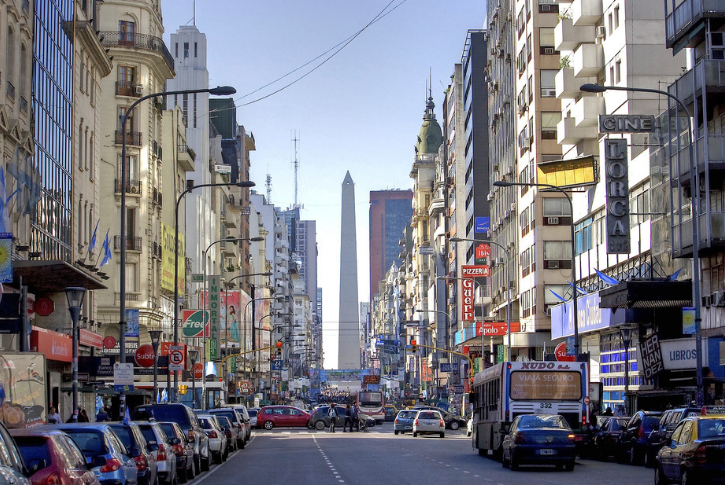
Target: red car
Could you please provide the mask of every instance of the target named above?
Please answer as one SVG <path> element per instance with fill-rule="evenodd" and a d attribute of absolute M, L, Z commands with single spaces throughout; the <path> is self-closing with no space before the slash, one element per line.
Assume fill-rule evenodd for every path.
<path fill-rule="evenodd" d="M 301 409 L 292 406 L 276 405 L 262 407 L 259 411 L 257 417 L 257 427 L 263 428 L 269 430 L 275 427 L 306 427 L 310 419 L 311 415 L 307 412 Z"/>
<path fill-rule="evenodd" d="M 100 485 L 97 477 L 88 467 L 83 453 L 70 436 L 61 431 L 53 430 L 36 430 L 30 429 L 14 429 L 10 432 L 18 446 L 24 462 L 32 474 L 30 478 L 32 485 Z"/>

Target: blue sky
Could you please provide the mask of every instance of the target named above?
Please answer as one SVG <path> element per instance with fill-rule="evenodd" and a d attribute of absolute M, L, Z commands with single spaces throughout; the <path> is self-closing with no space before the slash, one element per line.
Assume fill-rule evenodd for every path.
<path fill-rule="evenodd" d="M 460 62 L 467 30 L 484 26 L 485 0 L 265 0 L 260 2 L 232 0 L 196 0 L 196 26 L 207 35 L 210 86 L 231 85 L 237 89 L 237 121 L 254 134 L 257 150 L 251 154 L 251 179 L 257 183 L 257 190 L 266 194 L 265 179 L 268 173 L 272 178 L 271 203 L 286 208 L 294 203 L 294 137 L 298 137 L 298 202 L 303 205 L 302 219 L 317 220 L 318 258 L 318 285 L 323 288 L 323 337 L 326 368 L 336 368 L 338 306 L 341 184 L 348 169 L 355 183 L 358 247 L 359 301 L 369 301 L 368 207 L 369 191 L 413 187 L 409 175 L 414 158 L 414 147 L 425 109 L 426 87 L 430 78 L 438 120 L 442 118 L 441 102 L 456 62 Z M 161 0 L 166 43 L 179 26 L 194 22 L 193 0 Z M 382 12 L 387 12 L 328 61 L 287 88 L 260 101 L 241 107 L 298 79 L 335 52 L 323 54 L 355 34 Z M 242 97 L 318 57 L 322 57 L 280 81 L 249 96 Z"/>

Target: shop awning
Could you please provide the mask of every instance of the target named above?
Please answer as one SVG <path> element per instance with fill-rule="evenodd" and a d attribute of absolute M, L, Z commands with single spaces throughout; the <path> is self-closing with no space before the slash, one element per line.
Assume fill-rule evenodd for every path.
<path fill-rule="evenodd" d="M 31 292 L 38 295 L 61 292 L 67 287 L 81 287 L 91 290 L 107 289 L 100 279 L 91 275 L 64 261 L 30 260 L 15 260 L 13 264 L 14 285 L 18 285 L 21 276 L 23 285 L 28 286 Z"/>
<path fill-rule="evenodd" d="M 641 280 L 639 281 L 626 281 L 600 291 L 600 308 L 626 309 L 639 308 L 679 308 L 692 305 L 692 286 L 691 281 L 673 281 Z"/>

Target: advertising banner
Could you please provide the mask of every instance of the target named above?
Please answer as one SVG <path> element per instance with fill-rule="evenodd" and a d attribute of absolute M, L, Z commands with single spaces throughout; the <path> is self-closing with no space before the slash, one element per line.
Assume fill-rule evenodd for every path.
<path fill-rule="evenodd" d="M 169 291 L 174 291 L 174 262 L 175 258 L 174 253 L 175 244 L 174 233 L 174 228 L 162 223 L 162 244 L 161 275 L 161 287 Z M 185 272 L 185 245 L 184 236 L 179 233 L 178 252 L 178 288 L 184 288 Z"/>
<path fill-rule="evenodd" d="M 126 309 L 126 326 L 125 337 L 139 338 L 139 309 Z"/>
<path fill-rule="evenodd" d="M 465 278 L 461 280 L 462 292 L 462 321 L 474 321 L 474 311 L 473 280 L 471 279 Z"/>
<path fill-rule="evenodd" d="M 656 333 L 642 340 L 639 344 L 640 357 L 639 361 L 641 364 L 644 371 L 644 377 L 649 380 L 650 380 L 660 373 L 664 369 L 662 351 L 658 334 Z"/>
<path fill-rule="evenodd" d="M 477 245 L 475 249 L 475 264 L 480 265 L 487 264 L 490 259 L 490 245 L 483 243 Z"/>
<path fill-rule="evenodd" d="M 45 424 L 46 388 L 46 365 L 45 356 L 41 353 L 2 351 L 0 355 L 0 419 L 7 428 L 25 428 Z"/>

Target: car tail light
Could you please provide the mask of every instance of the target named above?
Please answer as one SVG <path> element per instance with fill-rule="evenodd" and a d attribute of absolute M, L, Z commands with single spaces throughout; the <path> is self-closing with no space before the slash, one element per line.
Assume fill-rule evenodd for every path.
<path fill-rule="evenodd" d="M 194 431 L 190 429 L 189 431 L 188 429 L 188 439 L 191 441 L 195 440 L 195 435 Z"/>
<path fill-rule="evenodd" d="M 416 426 L 418 426 L 418 419 L 415 419 L 414 424 Z"/>
<path fill-rule="evenodd" d="M 522 432 L 517 432 L 514 438 L 514 443 L 518 444 L 522 444 L 526 442 L 525 434 Z"/>
<path fill-rule="evenodd" d="M 134 457 L 135 463 L 136 461 L 137 470 L 142 471 L 146 470 L 148 467 L 148 462 L 146 458 L 142 453 L 140 456 Z"/>
<path fill-rule="evenodd" d="M 569 434 L 568 437 L 568 439 L 573 440 L 577 437 L 573 434 Z"/>
<path fill-rule="evenodd" d="M 444 420 L 441 419 L 440 422 L 440 426 L 443 427 L 445 426 Z"/>
<path fill-rule="evenodd" d="M 706 447 L 705 445 L 701 445 L 696 449 L 695 453 L 695 457 L 696 463 L 701 464 L 706 464 L 707 460 L 706 459 Z"/>
<path fill-rule="evenodd" d="M 183 453 L 183 448 L 181 444 L 175 444 L 177 445 L 172 445 L 172 449 L 175 455 L 182 455 Z"/>
<path fill-rule="evenodd" d="M 116 471 L 120 469 L 122 465 L 119 459 L 115 458 L 107 459 L 107 460 L 105 465 L 101 466 L 100 473 L 108 473 Z"/>
<path fill-rule="evenodd" d="M 238 423 L 237 426 L 237 427 L 240 432 L 243 428 L 241 423 Z"/>
<path fill-rule="evenodd" d="M 641 439 L 645 438 L 645 433 L 643 425 L 638 428 L 638 437 Z"/>
<path fill-rule="evenodd" d="M 208 436 L 210 438 L 218 438 L 218 436 L 215 430 L 211 430 Z"/>
<path fill-rule="evenodd" d="M 396 418 L 394 421 L 394 423 L 399 423 L 399 420 Z"/>
<path fill-rule="evenodd" d="M 157 461 L 164 461 L 167 459 L 166 450 L 164 444 L 159 444 L 158 446 L 157 457 Z"/>
<path fill-rule="evenodd" d="M 60 476 L 57 472 L 53 472 L 48 475 L 43 482 L 44 485 L 60 485 L 62 484 L 62 480 Z"/>

